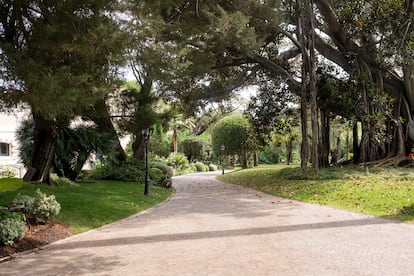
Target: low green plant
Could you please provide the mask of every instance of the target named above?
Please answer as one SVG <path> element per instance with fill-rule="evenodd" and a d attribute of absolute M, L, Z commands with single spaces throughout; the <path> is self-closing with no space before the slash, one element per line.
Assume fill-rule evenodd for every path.
<path fill-rule="evenodd" d="M 173 177 L 174 175 L 174 169 L 166 164 L 161 162 L 151 162 L 150 167 L 155 168 L 157 168 L 163 171 L 164 175 L 168 176 L 169 177 Z"/>
<path fill-rule="evenodd" d="M 197 172 L 203 172 L 205 171 L 205 167 L 203 163 L 199 162 L 197 162 L 193 165 L 196 167 Z"/>
<path fill-rule="evenodd" d="M 40 189 L 36 189 L 33 205 L 31 212 L 31 213 L 34 217 L 37 223 L 47 223 L 49 220 L 51 218 L 60 213 L 61 208 L 60 204 L 56 201 L 55 196 L 53 195 L 48 196 L 48 195 L 40 191 Z"/>
<path fill-rule="evenodd" d="M 15 168 L 8 166 L 0 165 L 0 173 L 1 171 L 0 177 L 11 178 L 16 177 L 18 170 Z"/>
<path fill-rule="evenodd" d="M 165 175 L 162 170 L 161 170 L 157 168 L 150 168 L 149 171 L 149 176 L 152 183 L 151 184 L 159 186 L 162 186 L 162 183 L 166 176 Z"/>
<path fill-rule="evenodd" d="M 35 199 L 36 198 L 27 195 L 23 195 L 19 193 L 18 193 L 16 197 L 13 199 L 12 204 L 13 205 L 22 205 L 23 207 L 23 212 L 27 214 L 29 214 L 32 212 Z"/>
<path fill-rule="evenodd" d="M 22 213 L 8 212 L 4 212 L 0 211 L 0 243 L 8 245 L 12 245 L 16 241 L 23 239 L 25 234 L 26 228 L 26 222 L 25 217 Z"/>
<path fill-rule="evenodd" d="M 209 164 L 208 167 L 209 167 L 209 171 L 217 171 L 218 167 L 217 169 L 217 165 L 213 164 Z"/>
<path fill-rule="evenodd" d="M 184 154 L 180 153 L 171 153 L 167 159 L 168 165 L 172 166 L 176 169 L 185 169 L 189 164 L 189 162 L 187 158 Z"/>
<path fill-rule="evenodd" d="M 59 177 L 59 176 L 55 174 L 51 174 L 52 181 L 57 185 L 60 186 L 66 185 L 71 186 L 78 186 L 78 184 L 71 180 L 65 177 Z"/>
<path fill-rule="evenodd" d="M 145 175 L 145 163 L 140 161 L 120 162 L 109 161 L 104 163 L 98 164 L 94 172 L 89 176 L 93 179 L 100 180 L 118 180 L 130 182 L 138 182 L 143 183 Z"/>

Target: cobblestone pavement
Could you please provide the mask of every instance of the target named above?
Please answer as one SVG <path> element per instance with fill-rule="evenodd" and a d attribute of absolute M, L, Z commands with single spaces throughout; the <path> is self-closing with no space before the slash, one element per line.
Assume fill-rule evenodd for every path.
<path fill-rule="evenodd" d="M 171 200 L 159 206 L 112 224 L 56 242 L 38 251 L 20 254 L 17 258 L 0 264 L 0 275 L 189 275 L 414 275 L 414 225 L 404 224 L 311 204 L 307 204 L 262 194 L 253 190 L 226 184 L 216 180 L 213 172 L 175 177 L 173 183 L 177 191 Z"/>

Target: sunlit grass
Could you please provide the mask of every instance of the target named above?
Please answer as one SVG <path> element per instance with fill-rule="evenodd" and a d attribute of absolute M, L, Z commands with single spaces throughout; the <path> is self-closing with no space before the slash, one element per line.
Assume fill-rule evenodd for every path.
<path fill-rule="evenodd" d="M 352 166 L 346 167 L 333 167 L 321 170 L 320 174 L 314 174 L 310 168 L 308 173 L 303 174 L 298 166 L 273 165 L 238 171 L 220 176 L 219 179 L 231 183 L 253 188 L 270 194 L 302 201 L 316 203 L 359 212 L 376 216 L 414 223 L 414 170 L 410 168 L 371 168 L 356 169 Z"/>
<path fill-rule="evenodd" d="M 38 187 L 43 193 L 55 195 L 62 208 L 60 214 L 55 218 L 59 221 L 69 226 L 74 233 L 80 233 L 115 221 L 129 216 L 158 204 L 168 198 L 173 189 L 165 189 L 157 187 L 151 187 L 151 196 L 144 196 L 144 186 L 141 184 L 116 181 L 97 181 L 88 183 L 79 183 L 79 186 L 72 186 L 68 185 L 62 186 L 38 186 L 30 184 L 24 184 L 21 189 L 11 192 L 7 192 L 0 194 L 0 206 L 4 206 L 9 204 L 17 193 L 26 194 L 32 196 Z"/>

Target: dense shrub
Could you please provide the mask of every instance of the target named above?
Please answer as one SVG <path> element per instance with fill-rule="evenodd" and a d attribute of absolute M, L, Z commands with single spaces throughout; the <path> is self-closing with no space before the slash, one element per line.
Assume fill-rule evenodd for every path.
<path fill-rule="evenodd" d="M 18 175 L 18 170 L 15 168 L 8 166 L 0 166 L 0 171 L 1 173 L 0 177 L 5 177 L 9 178 L 16 177 L 17 173 Z"/>
<path fill-rule="evenodd" d="M 134 182 L 143 183 L 145 175 L 145 162 L 140 161 L 130 162 L 117 162 L 111 161 L 113 162 L 107 162 L 97 165 L 97 167 L 90 177 L 93 179 L 110 180 L 118 180 L 130 182 Z"/>
<path fill-rule="evenodd" d="M 30 214 L 32 211 L 35 198 L 27 195 L 21 195 L 19 192 L 16 197 L 13 199 L 12 204 L 15 205 L 23 205 L 23 212 L 27 214 Z"/>
<path fill-rule="evenodd" d="M 209 164 L 209 171 L 217 171 L 218 167 L 217 169 L 217 166 L 213 164 Z"/>
<path fill-rule="evenodd" d="M 168 176 L 169 177 L 173 177 L 174 175 L 174 170 L 173 168 L 169 166 L 164 163 L 160 162 L 152 162 L 150 165 L 150 167 L 155 168 L 157 168 L 163 171 L 164 175 Z"/>
<path fill-rule="evenodd" d="M 15 241 L 20 240 L 24 237 L 26 229 L 26 224 L 25 217 L 22 213 L 6 212 L 0 212 L 0 243 L 10 245 L 14 243 Z"/>
<path fill-rule="evenodd" d="M 52 174 L 51 177 L 52 180 L 56 185 L 61 186 L 79 186 L 75 182 L 65 177 L 59 177 L 58 175 Z"/>
<path fill-rule="evenodd" d="M 56 215 L 60 212 L 61 207 L 60 205 L 56 200 L 54 195 L 47 196 L 49 195 L 42 193 L 38 188 L 35 193 L 34 201 L 33 206 L 31 213 L 34 217 L 37 223 L 47 223 L 49 219 Z"/>
<path fill-rule="evenodd" d="M 203 172 L 205 171 L 205 167 L 203 163 L 199 162 L 197 162 L 193 165 L 195 165 L 197 172 Z"/>
<path fill-rule="evenodd" d="M 151 182 L 151 184 L 159 186 L 161 186 L 163 181 L 166 177 L 166 176 L 163 172 L 163 171 L 158 168 L 150 168 L 149 171 L 149 175 Z"/>
<path fill-rule="evenodd" d="M 279 163 L 279 161 L 280 157 L 278 153 L 273 151 L 269 148 L 265 148 L 265 149 L 259 152 L 259 163 L 264 164 L 274 164 Z"/>
<path fill-rule="evenodd" d="M 222 119 L 216 123 L 212 130 L 212 144 L 214 153 L 218 156 L 223 155 L 238 154 L 241 161 L 242 168 L 247 168 L 247 157 L 249 152 L 257 148 L 257 142 L 253 131 L 251 126 L 249 122 L 246 118 L 241 115 L 232 115 L 226 117 Z M 224 149 L 220 148 L 223 144 Z"/>
<path fill-rule="evenodd" d="M 189 166 L 189 162 L 187 158 L 184 154 L 180 153 L 171 153 L 167 159 L 168 165 L 172 166 L 177 169 L 184 169 Z"/>
<path fill-rule="evenodd" d="M 154 154 L 163 157 L 168 157 L 171 151 L 171 146 L 166 136 L 161 136 L 156 133 L 152 135 L 149 141 L 149 147 L 151 154 Z"/>

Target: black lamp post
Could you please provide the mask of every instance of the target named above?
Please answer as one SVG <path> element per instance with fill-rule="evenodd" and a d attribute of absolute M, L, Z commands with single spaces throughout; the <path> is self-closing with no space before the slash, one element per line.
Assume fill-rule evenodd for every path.
<path fill-rule="evenodd" d="M 149 139 L 153 132 L 153 129 L 151 128 L 145 128 L 147 129 L 142 129 L 142 135 L 144 140 L 145 146 L 145 187 L 144 194 L 146 195 L 150 195 L 149 179 L 148 160 L 148 145 Z"/>
<path fill-rule="evenodd" d="M 224 155 L 223 157 L 225 148 L 224 144 L 221 144 L 222 158 L 222 173 L 224 176 Z"/>

